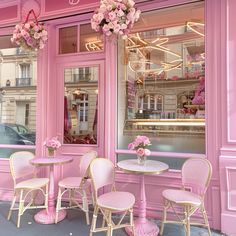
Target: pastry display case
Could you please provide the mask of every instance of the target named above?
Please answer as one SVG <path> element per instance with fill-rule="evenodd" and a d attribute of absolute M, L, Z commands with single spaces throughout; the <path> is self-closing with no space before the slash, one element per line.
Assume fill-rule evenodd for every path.
<path fill-rule="evenodd" d="M 156 135 L 160 136 L 161 135 L 179 134 L 190 135 L 205 135 L 205 119 L 130 119 L 125 121 L 124 134 L 139 134 L 141 130 L 143 134 L 144 133 L 155 136 Z"/>

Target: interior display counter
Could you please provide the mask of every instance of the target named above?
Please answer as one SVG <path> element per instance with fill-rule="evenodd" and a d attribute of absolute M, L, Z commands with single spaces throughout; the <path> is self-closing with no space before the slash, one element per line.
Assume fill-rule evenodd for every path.
<path fill-rule="evenodd" d="M 204 135 L 205 133 L 205 119 L 130 119 L 125 121 L 124 133 L 139 133 L 142 129 L 142 133 L 165 134 L 181 134 L 200 135 Z"/>

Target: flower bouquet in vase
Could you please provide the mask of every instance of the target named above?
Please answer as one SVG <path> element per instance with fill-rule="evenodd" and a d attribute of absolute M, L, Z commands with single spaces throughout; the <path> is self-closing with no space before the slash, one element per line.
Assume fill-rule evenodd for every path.
<path fill-rule="evenodd" d="M 151 151 L 146 147 L 151 145 L 151 143 L 148 137 L 146 136 L 137 136 L 135 140 L 133 142 L 129 143 L 128 148 L 130 150 L 136 150 L 136 152 L 138 160 L 138 164 L 143 165 L 145 164 L 147 157 L 148 156 L 151 154 Z"/>
<path fill-rule="evenodd" d="M 46 139 L 45 143 L 44 141 L 44 146 L 46 147 L 48 152 L 48 156 L 54 157 L 55 155 L 56 150 L 61 146 L 61 144 L 57 137 L 54 137 L 50 139 Z"/>

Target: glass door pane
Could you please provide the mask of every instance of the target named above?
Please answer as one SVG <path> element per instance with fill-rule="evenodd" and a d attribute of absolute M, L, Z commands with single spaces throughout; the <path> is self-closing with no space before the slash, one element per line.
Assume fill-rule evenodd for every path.
<path fill-rule="evenodd" d="M 64 83 L 65 87 L 64 102 L 64 144 L 97 144 L 97 140 L 98 100 L 98 86 L 99 66 L 85 66 L 87 67 L 67 68 L 64 71 Z"/>

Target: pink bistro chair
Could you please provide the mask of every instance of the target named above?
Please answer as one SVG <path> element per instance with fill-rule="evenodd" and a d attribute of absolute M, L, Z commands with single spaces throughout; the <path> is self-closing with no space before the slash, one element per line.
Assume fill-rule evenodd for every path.
<path fill-rule="evenodd" d="M 14 194 L 11 206 L 9 212 L 8 216 L 8 220 L 10 220 L 11 216 L 13 210 L 18 210 L 18 214 L 17 227 L 20 228 L 20 221 L 22 214 L 28 209 L 43 208 L 47 209 L 48 205 L 48 190 L 49 178 L 36 178 L 36 172 L 35 168 L 30 164 L 30 160 L 34 158 L 34 154 L 30 152 L 26 151 L 20 151 L 13 153 L 10 157 L 10 169 L 14 184 Z M 41 191 L 44 196 L 44 205 L 35 205 L 35 199 L 37 191 Z M 15 206 L 15 203 L 18 196 L 19 196 L 19 206 Z M 27 203 L 25 206 L 25 201 Z M 34 178 L 31 177 L 34 176 Z"/>
<path fill-rule="evenodd" d="M 165 223 L 179 223 L 184 225 L 185 227 L 186 236 L 190 236 L 190 225 L 198 225 L 203 226 L 208 228 L 208 232 L 209 236 L 211 235 L 208 219 L 204 205 L 204 197 L 210 181 L 212 174 L 212 168 L 211 164 L 208 160 L 204 159 L 197 158 L 191 158 L 186 161 L 183 165 L 182 170 L 182 189 L 178 190 L 172 189 L 167 189 L 162 192 L 162 195 L 164 199 L 164 208 L 163 219 L 161 227 L 160 234 L 161 236 L 163 233 Z M 203 222 L 190 222 L 190 217 L 199 209 L 203 218 Z M 167 211 L 170 207 L 173 210 L 179 221 L 171 221 L 167 220 Z M 176 206 L 180 207 L 184 210 L 184 214 L 182 217 L 177 213 Z"/>
<path fill-rule="evenodd" d="M 55 223 L 57 223 L 58 219 L 58 214 L 60 210 L 65 209 L 79 208 L 86 213 L 86 223 L 89 224 L 89 212 L 88 205 L 87 192 L 92 189 L 91 188 L 91 182 L 88 176 L 89 168 L 89 166 L 93 159 L 97 158 L 97 152 L 95 151 L 90 151 L 85 154 L 81 157 L 79 169 L 80 176 L 78 177 L 68 177 L 61 180 L 58 184 L 59 187 L 57 200 L 56 211 Z M 69 206 L 61 206 L 62 198 L 65 193 L 69 193 Z M 77 200 L 78 195 L 82 197 L 82 204 L 80 203 L 78 199 Z"/>
<path fill-rule="evenodd" d="M 135 198 L 134 195 L 128 192 L 115 191 L 115 170 L 114 166 L 112 162 L 104 158 L 97 158 L 91 163 L 90 168 L 90 173 L 94 189 L 94 199 L 95 197 L 94 212 L 90 232 L 90 236 L 96 232 L 107 231 L 107 236 L 113 236 L 113 230 L 118 229 L 124 227 L 131 227 L 134 235 L 133 210 L 133 206 L 135 202 Z M 99 229 L 96 225 L 97 216 L 99 211 L 103 214 L 103 219 L 102 225 Z M 117 224 L 114 223 L 112 219 L 112 213 L 121 213 L 121 218 Z M 110 187 L 110 191 L 98 196 L 98 190 L 103 187 Z M 130 216 L 129 223 L 122 223 L 124 218 L 128 212 Z"/>

